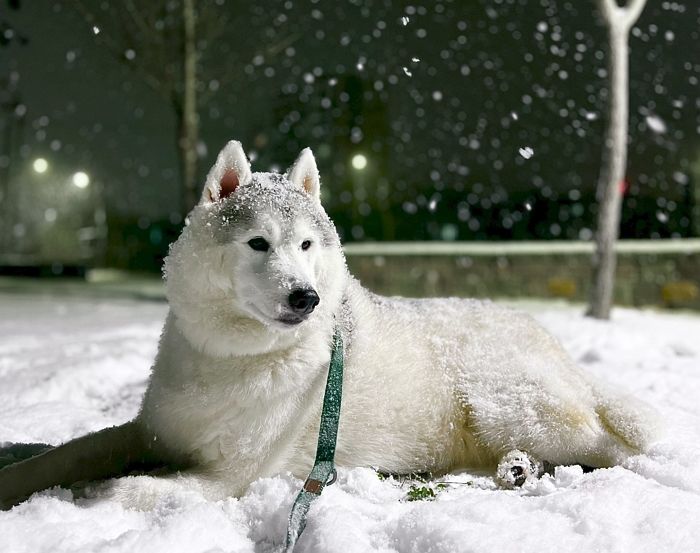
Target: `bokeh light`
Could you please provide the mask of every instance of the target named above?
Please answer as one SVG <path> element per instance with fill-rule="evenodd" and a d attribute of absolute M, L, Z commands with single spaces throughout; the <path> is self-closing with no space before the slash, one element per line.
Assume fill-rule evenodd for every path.
<path fill-rule="evenodd" d="M 48 163 L 46 159 L 42 158 L 38 158 L 36 159 L 35 159 L 32 165 L 33 169 L 36 173 L 42 174 L 46 172 L 48 169 Z"/>
<path fill-rule="evenodd" d="M 357 170 L 362 170 L 366 168 L 367 164 L 367 159 L 365 155 L 361 154 L 357 154 L 352 157 L 351 163 L 353 168 Z"/>
<path fill-rule="evenodd" d="M 75 186 L 79 188 L 85 188 L 89 185 L 90 181 L 89 176 L 85 172 L 79 171 L 73 175 L 72 181 Z"/>

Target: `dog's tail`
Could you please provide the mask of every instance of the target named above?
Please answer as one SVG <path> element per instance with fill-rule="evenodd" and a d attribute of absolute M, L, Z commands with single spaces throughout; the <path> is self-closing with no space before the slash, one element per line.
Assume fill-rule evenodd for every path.
<path fill-rule="evenodd" d="M 79 482 L 86 482 L 120 476 L 137 471 L 149 471 L 166 465 L 162 455 L 155 449 L 153 440 L 148 439 L 138 422 L 133 421 L 123 425 L 109 428 L 81 437 L 18 462 L 10 464 L 0 469 L 0 509 L 7 510 L 26 499 L 34 492 L 56 486 L 69 487 Z"/>

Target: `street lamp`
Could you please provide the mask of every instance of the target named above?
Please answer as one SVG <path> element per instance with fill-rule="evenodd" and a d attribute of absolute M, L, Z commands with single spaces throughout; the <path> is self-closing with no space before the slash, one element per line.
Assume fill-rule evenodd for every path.
<path fill-rule="evenodd" d="M 35 159 L 32 165 L 33 169 L 36 173 L 42 174 L 46 172 L 48 169 L 48 163 L 46 159 L 42 158 L 38 158 L 36 159 Z"/>
<path fill-rule="evenodd" d="M 75 186 L 82 189 L 86 188 L 90 182 L 90 177 L 84 172 L 80 171 L 73 174 L 72 181 Z"/>
<path fill-rule="evenodd" d="M 367 165 L 368 161 L 365 155 L 361 154 L 355 154 L 351 160 L 351 164 L 354 169 L 359 170 L 363 170 Z"/>

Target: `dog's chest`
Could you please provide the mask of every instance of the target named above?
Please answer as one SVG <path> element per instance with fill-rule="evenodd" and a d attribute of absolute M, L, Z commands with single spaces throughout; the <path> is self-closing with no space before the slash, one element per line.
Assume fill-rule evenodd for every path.
<path fill-rule="evenodd" d="M 303 392 L 302 383 L 286 372 L 297 372 L 295 366 L 288 366 L 281 372 L 277 367 L 245 372 L 235 379 L 213 377 L 210 373 L 197 379 L 195 396 L 202 407 L 198 411 L 192 407 L 195 414 L 192 423 L 198 426 L 193 445 L 201 462 L 229 464 L 250 461 L 267 455 L 293 416 L 299 397 Z"/>
<path fill-rule="evenodd" d="M 200 464 L 214 466 L 223 469 L 269 465 L 287 449 L 303 438 L 300 434 L 305 426 L 304 421 L 310 416 L 309 406 L 320 402 L 310 401 L 311 397 L 318 394 L 325 372 L 321 370 L 327 363 L 329 354 L 324 348 L 306 347 L 288 351 L 283 355 L 214 359 L 191 351 L 178 359 L 179 369 L 174 375 L 159 374 L 157 366 L 143 408 L 155 430 L 166 442 Z"/>

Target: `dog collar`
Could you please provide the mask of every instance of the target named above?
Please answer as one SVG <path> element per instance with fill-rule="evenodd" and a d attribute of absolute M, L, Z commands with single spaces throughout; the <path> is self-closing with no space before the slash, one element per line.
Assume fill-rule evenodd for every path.
<path fill-rule="evenodd" d="M 291 553 L 306 525 L 306 519 L 311 503 L 319 497 L 325 486 L 333 484 L 337 477 L 334 462 L 342 395 L 344 358 L 343 341 L 340 329 L 336 326 L 334 331 L 333 342 L 321 417 L 317 449 L 314 465 L 294 503 L 289 517 L 286 544 L 286 552 Z"/>

